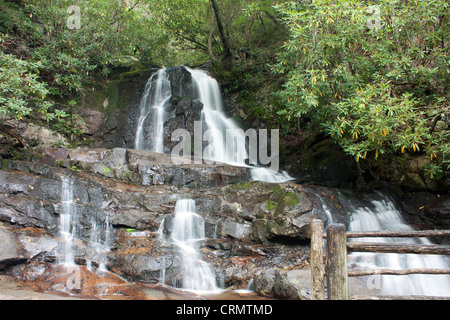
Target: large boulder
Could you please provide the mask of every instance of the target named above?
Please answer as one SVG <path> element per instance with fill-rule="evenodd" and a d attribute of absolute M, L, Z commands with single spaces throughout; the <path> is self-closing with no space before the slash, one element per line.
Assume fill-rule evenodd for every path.
<path fill-rule="evenodd" d="M 144 186 L 161 185 L 169 185 L 196 188 L 218 186 L 243 182 L 248 182 L 250 179 L 250 172 L 248 168 L 230 166 L 218 164 L 177 164 L 170 155 L 130 149 L 114 148 L 116 149 L 77 149 L 69 151 L 69 158 L 60 159 L 60 161 L 65 162 L 67 167 L 75 167 L 85 171 L 101 175 L 107 178 L 113 178 L 125 182 L 137 184 Z"/>
<path fill-rule="evenodd" d="M 292 300 L 310 300 L 312 292 L 311 272 L 309 266 L 301 269 L 285 270 L 278 268 L 271 268 L 265 269 L 255 275 L 255 279 L 254 283 L 256 292 L 262 296 L 273 297 Z"/>
<path fill-rule="evenodd" d="M 24 249 L 14 233 L 7 228 L 0 225 L 0 270 L 4 270 L 12 265 L 20 263 L 24 261 L 29 257 L 27 253 Z"/>
<path fill-rule="evenodd" d="M 312 296 L 312 290 L 311 271 L 309 267 L 307 268 L 299 269 L 287 271 L 282 270 L 278 270 L 278 273 L 276 274 L 274 291 L 276 296 L 280 298 L 294 300 L 310 300 Z"/>
<path fill-rule="evenodd" d="M 226 230 L 229 234 L 230 229 L 235 233 L 231 228 L 231 221 L 237 222 L 239 227 L 246 226 L 238 232 L 244 231 L 252 241 L 261 242 L 277 242 L 294 243 L 303 241 L 309 237 L 309 224 L 312 219 L 317 219 L 327 220 L 327 214 L 318 199 L 314 190 L 290 183 L 282 184 L 276 184 L 261 182 L 253 182 L 245 184 L 239 184 L 227 187 L 223 198 L 226 202 L 222 208 L 226 211 L 221 215 L 229 216 L 226 225 Z M 335 200 L 330 204 L 338 214 L 344 215 L 343 210 Z M 251 221 L 251 229 L 246 228 Z"/>

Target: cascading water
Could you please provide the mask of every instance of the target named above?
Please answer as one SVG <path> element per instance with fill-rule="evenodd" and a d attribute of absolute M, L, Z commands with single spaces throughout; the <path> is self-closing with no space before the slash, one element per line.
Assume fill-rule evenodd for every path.
<path fill-rule="evenodd" d="M 60 258 L 59 263 L 69 265 L 75 265 L 74 256 L 72 247 L 74 236 L 76 233 L 76 210 L 73 193 L 73 182 L 70 178 L 62 177 L 62 193 L 61 197 L 62 211 L 60 215 L 60 235 L 64 242 L 63 251 Z"/>
<path fill-rule="evenodd" d="M 203 153 L 204 158 L 211 161 L 224 163 L 239 166 L 245 166 L 245 160 L 247 157 L 247 152 L 245 146 L 245 136 L 238 125 L 231 119 L 226 117 L 223 108 L 223 102 L 218 82 L 213 78 L 208 75 L 205 71 L 185 68 L 191 73 L 199 99 L 203 104 L 202 117 L 202 121 L 205 125 L 205 129 L 209 129 L 211 133 L 208 138 L 210 143 Z M 227 152 L 226 135 L 226 130 L 232 130 L 236 135 L 234 141 L 228 141 L 231 152 Z"/>
<path fill-rule="evenodd" d="M 348 197 L 341 194 L 340 201 L 351 215 L 349 231 L 407 231 L 414 230 L 403 219 L 392 201 L 382 194 L 371 194 L 365 198 L 372 199 L 368 202 Z M 380 282 L 377 288 L 382 295 L 414 295 L 450 297 L 450 275 L 429 275 L 415 274 L 402 276 L 394 275 L 378 275 Z M 435 255 L 365 253 L 351 253 L 349 257 L 349 266 L 374 269 L 378 268 L 397 269 L 423 268 L 444 269 L 449 268 L 450 262 L 448 257 Z M 428 239 L 420 238 L 416 239 L 404 238 L 358 238 L 357 241 L 396 243 L 408 243 L 431 244 Z"/>
<path fill-rule="evenodd" d="M 233 119 L 226 117 L 223 106 L 223 100 L 218 82 L 205 71 L 181 66 L 191 74 L 194 94 L 203 105 L 201 119 L 189 119 L 193 122 L 201 120 L 203 125 L 202 139 L 209 143 L 201 155 L 205 161 L 212 163 L 222 163 L 237 166 L 247 167 L 246 162 L 248 156 L 245 133 Z M 172 97 L 172 86 L 167 69 L 163 68 L 154 73 L 147 83 L 144 94 L 140 104 L 140 113 L 135 136 L 135 149 L 164 153 L 164 125 L 166 115 L 165 107 Z M 263 167 L 251 167 L 251 175 L 253 180 L 280 183 L 293 180 L 285 171 L 276 171 Z M 232 132 L 232 139 L 227 139 L 227 133 Z M 182 86 L 178 85 L 179 90 L 182 91 Z M 178 92 L 181 97 L 183 92 Z"/>
<path fill-rule="evenodd" d="M 89 241 L 89 246 L 93 251 L 100 270 L 106 271 L 107 254 L 110 250 L 111 235 L 112 231 L 112 226 L 109 219 L 108 214 L 106 217 L 102 217 L 97 213 L 93 213 L 91 216 L 91 227 Z M 91 268 L 91 262 L 89 259 L 86 264 L 87 264 L 88 268 Z"/>
<path fill-rule="evenodd" d="M 140 104 L 140 116 L 138 122 L 135 138 L 135 148 L 139 150 L 149 150 L 160 153 L 164 153 L 164 132 L 165 110 L 165 104 L 171 99 L 171 85 L 165 68 L 159 70 L 154 74 L 150 78 L 146 85 L 145 92 Z M 146 134 L 146 130 L 150 130 L 150 134 Z"/>
<path fill-rule="evenodd" d="M 218 82 L 205 71 L 185 67 L 191 73 L 199 100 L 203 103 L 202 120 L 206 128 L 210 130 L 209 139 L 209 144 L 204 151 L 203 156 L 207 160 L 238 166 L 247 167 L 245 162 L 248 157 L 248 153 L 246 147 L 246 137 L 244 132 L 234 120 L 226 117 L 223 106 L 223 100 Z M 293 180 L 285 171 L 279 172 L 263 167 L 252 167 L 251 174 L 254 181 L 263 181 L 275 183 L 280 183 Z M 227 132 L 232 132 L 233 139 L 227 139 Z"/>
<path fill-rule="evenodd" d="M 73 243 L 75 239 L 80 239 L 83 232 L 80 227 L 79 219 L 79 215 L 77 211 L 74 193 L 74 183 L 72 179 L 62 176 L 61 213 L 59 219 L 60 235 L 64 242 L 59 263 L 71 266 L 75 266 L 75 258 L 73 250 Z M 109 216 L 104 217 L 97 212 L 92 212 L 90 218 L 90 230 L 88 238 L 89 241 L 88 246 L 91 250 L 86 260 L 87 267 L 91 268 L 91 258 L 97 262 L 100 270 L 106 270 L 106 256 L 109 251 L 111 239 L 112 226 L 109 220 Z"/>
<path fill-rule="evenodd" d="M 195 201 L 191 199 L 186 199 L 177 201 L 175 209 L 175 216 L 173 222 L 173 226 L 171 238 L 174 244 L 178 246 L 181 254 L 182 265 L 181 267 L 182 281 L 181 288 L 191 291 L 206 291 L 211 292 L 218 291 L 215 275 L 210 267 L 206 262 L 202 260 L 201 255 L 199 250 L 201 243 L 205 238 L 205 226 L 203 218 L 195 212 Z"/>

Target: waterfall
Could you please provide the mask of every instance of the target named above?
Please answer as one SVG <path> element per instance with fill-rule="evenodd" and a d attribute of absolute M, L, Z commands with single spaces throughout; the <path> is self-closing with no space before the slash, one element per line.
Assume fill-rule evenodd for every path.
<path fill-rule="evenodd" d="M 63 176 L 61 178 L 62 182 L 61 209 L 61 213 L 59 219 L 59 227 L 60 235 L 64 242 L 59 263 L 71 266 L 75 266 L 75 259 L 73 249 L 73 244 L 74 240 L 82 238 L 82 234 L 85 234 L 81 227 L 79 219 L 81 214 L 77 211 L 73 187 L 74 183 L 72 179 Z M 109 216 L 103 216 L 98 212 L 90 212 L 90 231 L 88 235 L 88 248 L 91 249 L 86 259 L 86 264 L 89 269 L 91 266 L 91 258 L 98 262 L 99 269 L 106 270 L 106 256 L 109 251 L 112 231 L 112 226 L 109 220 Z"/>
<path fill-rule="evenodd" d="M 205 134 L 208 139 L 209 144 L 205 149 L 203 153 L 204 159 L 215 162 L 225 163 L 230 165 L 248 167 L 245 162 L 248 156 L 245 133 L 233 119 L 226 117 L 223 106 L 223 100 L 218 82 L 205 71 L 185 67 L 191 73 L 199 100 L 203 103 L 202 117 L 202 121 L 209 132 Z M 293 180 L 285 171 L 276 171 L 263 167 L 251 167 L 251 175 L 253 180 L 258 181 L 264 181 L 274 183 L 280 183 Z M 227 139 L 227 132 L 232 132 L 233 139 Z"/>
<path fill-rule="evenodd" d="M 239 166 L 245 166 L 245 160 L 247 157 L 247 152 L 245 146 L 245 137 L 244 133 L 234 120 L 226 117 L 223 106 L 222 96 L 218 82 L 213 78 L 208 75 L 205 71 L 185 68 L 191 73 L 199 99 L 203 104 L 202 117 L 201 121 L 205 124 L 205 128 L 211 133 L 208 135 L 209 143 L 203 154 L 204 159 L 215 162 L 219 162 Z M 231 131 L 235 134 L 235 138 L 231 141 L 226 141 L 226 133 L 227 129 Z"/>
<path fill-rule="evenodd" d="M 293 178 L 289 176 L 288 172 L 282 171 L 274 171 L 264 167 L 257 167 L 251 169 L 251 174 L 252 180 L 257 181 L 262 181 L 272 183 L 280 183 L 287 182 L 293 180 Z"/>
<path fill-rule="evenodd" d="M 91 227 L 89 239 L 89 247 L 92 249 L 95 256 L 95 259 L 98 263 L 100 270 L 106 271 L 107 254 L 110 250 L 112 227 L 108 214 L 106 217 L 102 218 L 99 214 L 94 212 L 92 213 L 90 223 L 91 223 Z M 86 263 L 89 269 L 91 267 L 91 262 L 89 259 Z"/>
<path fill-rule="evenodd" d="M 407 231 L 414 230 L 404 220 L 392 201 L 382 194 L 377 193 L 365 197 L 373 200 L 358 200 L 341 195 L 341 202 L 347 211 L 351 213 L 349 231 Z M 402 276 L 394 275 L 378 275 L 380 280 L 377 288 L 383 295 L 410 295 L 441 296 L 450 297 L 450 275 L 429 275 L 415 274 Z M 392 269 L 427 268 L 442 269 L 449 268 L 450 262 L 448 256 L 411 254 L 351 253 L 349 257 L 349 265 L 369 269 L 384 268 Z M 431 244 L 429 240 L 425 238 L 359 238 L 355 241 L 395 243 L 408 243 Z"/>
<path fill-rule="evenodd" d="M 194 90 L 193 94 L 203 105 L 200 119 L 188 119 L 192 122 L 201 121 L 203 130 L 201 140 L 208 143 L 200 156 L 208 163 L 222 163 L 235 166 L 250 167 L 252 179 L 256 181 L 263 181 L 275 183 L 280 183 L 293 180 L 286 172 L 262 167 L 247 166 L 246 161 L 249 155 L 247 149 L 247 136 L 237 123 L 225 115 L 222 96 L 218 82 L 205 71 L 182 66 L 179 68 L 185 68 L 191 75 Z M 164 137 L 166 117 L 166 104 L 172 99 L 172 89 L 178 87 L 180 97 L 184 95 L 183 88 L 178 84 L 172 86 L 171 82 L 177 79 L 170 79 L 169 74 L 166 68 L 162 68 L 152 75 L 148 81 L 140 105 L 140 112 L 135 135 L 135 149 L 164 153 Z"/>
<path fill-rule="evenodd" d="M 203 218 L 195 212 L 195 201 L 191 199 L 177 201 L 175 209 L 175 216 L 173 222 L 173 227 L 171 237 L 172 241 L 180 249 L 182 264 L 181 268 L 182 282 L 182 288 L 191 291 L 217 291 L 216 278 L 210 266 L 201 258 L 200 247 L 201 241 L 205 239 L 205 227 Z"/>
<path fill-rule="evenodd" d="M 147 83 L 144 94 L 140 104 L 140 115 L 135 136 L 135 148 L 139 150 L 149 150 L 160 153 L 164 153 L 164 132 L 165 110 L 165 104 L 171 99 L 171 87 L 165 67 L 153 74 Z M 145 131 L 151 131 L 148 133 Z"/>
<path fill-rule="evenodd" d="M 59 218 L 60 222 L 60 235 L 64 242 L 63 251 L 60 258 L 59 263 L 69 265 L 74 265 L 74 256 L 72 247 L 73 239 L 76 234 L 76 209 L 74 200 L 73 189 L 73 181 L 69 178 L 62 176 L 62 193 L 61 197 L 62 211 Z"/>

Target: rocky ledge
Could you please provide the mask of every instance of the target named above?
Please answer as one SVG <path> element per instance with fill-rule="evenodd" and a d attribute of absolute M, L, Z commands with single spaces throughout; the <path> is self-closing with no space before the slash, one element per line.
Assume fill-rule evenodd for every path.
<path fill-rule="evenodd" d="M 332 189 L 314 186 L 304 186 L 291 183 L 277 184 L 251 181 L 248 169 L 221 165 L 173 165 L 169 156 L 126 149 L 83 149 L 71 150 L 59 149 L 45 153 L 44 162 L 29 162 L 4 160 L 0 172 L 0 258 L 0 272 L 14 276 L 48 283 L 54 269 L 61 257 L 65 244 L 60 231 L 60 217 L 63 212 L 63 176 L 73 181 L 73 196 L 77 227 L 77 235 L 72 244 L 76 264 L 96 269 L 103 263 L 108 270 L 128 282 L 149 285 L 163 284 L 176 287 L 180 278 L 180 256 L 176 247 L 166 239 L 171 232 L 176 202 L 181 199 L 195 199 L 197 213 L 204 218 L 207 239 L 202 242 L 201 256 L 214 270 L 219 286 L 230 289 L 243 289 L 253 282 L 260 296 L 300 299 L 308 298 L 310 284 L 307 271 L 299 272 L 309 265 L 309 222 L 316 218 L 326 220 L 332 215 L 334 221 L 348 223 L 348 218 Z M 111 228 L 111 238 L 105 259 L 100 257 L 92 243 L 92 236 L 95 230 L 94 224 L 107 222 Z M 47 290 L 67 292 L 68 288 L 54 282 Z M 324 210 L 324 200 L 328 211 Z"/>

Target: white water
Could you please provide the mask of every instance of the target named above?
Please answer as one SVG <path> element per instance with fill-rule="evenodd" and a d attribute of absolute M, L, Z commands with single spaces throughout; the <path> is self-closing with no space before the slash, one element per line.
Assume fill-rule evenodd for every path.
<path fill-rule="evenodd" d="M 144 94 L 140 104 L 140 115 L 135 137 L 135 149 L 142 150 L 148 150 L 160 153 L 164 153 L 164 135 L 165 107 L 166 102 L 171 98 L 171 85 L 165 68 L 163 68 L 151 76 L 151 77 L 147 83 Z M 150 140 L 144 137 L 145 130 L 153 130 Z"/>
<path fill-rule="evenodd" d="M 185 67 L 191 74 L 197 97 L 203 105 L 201 119 L 190 119 L 194 121 L 202 120 L 204 131 L 200 140 L 209 143 L 202 152 L 202 158 L 208 163 L 222 163 L 235 166 L 250 167 L 245 163 L 248 156 L 245 133 L 234 120 L 226 116 L 223 106 L 223 101 L 220 87 L 217 81 L 209 75 L 206 71 Z M 144 94 L 140 104 L 140 115 L 135 136 L 135 149 L 164 153 L 164 137 L 165 105 L 172 98 L 172 87 L 165 67 L 153 74 L 147 83 Z M 263 167 L 251 167 L 252 180 L 279 183 L 294 180 L 285 171 L 276 171 Z M 227 132 L 231 133 L 232 139 L 227 139 Z"/>
<path fill-rule="evenodd" d="M 210 134 L 205 134 L 209 139 L 209 143 L 203 153 L 203 157 L 209 161 L 223 163 L 235 166 L 249 167 L 245 162 L 248 157 L 248 153 L 246 147 L 246 136 L 237 123 L 232 119 L 227 117 L 224 111 L 221 91 L 218 82 L 205 71 L 185 67 L 191 73 L 199 99 L 203 103 L 202 120 Z M 279 183 L 285 182 L 293 180 L 285 171 L 274 171 L 264 167 L 252 167 L 251 174 L 252 180 Z M 227 131 L 232 132 L 234 137 L 231 141 L 227 137 Z"/>
<path fill-rule="evenodd" d="M 236 122 L 232 119 L 226 117 L 224 110 L 222 97 L 219 85 L 217 81 L 202 70 L 186 68 L 191 74 L 199 99 L 203 103 L 202 120 L 207 130 L 209 129 L 211 133 L 209 136 L 209 144 L 205 149 L 203 153 L 204 159 L 215 162 L 219 162 L 237 166 L 245 166 L 245 160 L 247 157 L 247 152 L 245 146 L 245 136 Z M 233 130 L 236 135 L 234 141 L 228 141 L 230 148 L 227 153 L 226 136 L 226 130 Z"/>
<path fill-rule="evenodd" d="M 349 230 L 354 231 L 407 231 L 414 230 L 403 219 L 399 211 L 391 200 L 380 194 L 371 194 L 369 204 L 351 199 L 342 196 L 341 201 L 351 215 Z M 450 275 L 425 275 L 415 274 L 402 276 L 394 275 L 378 275 L 379 279 L 371 279 L 379 287 L 375 289 L 382 295 L 414 295 L 450 297 Z M 398 269 L 423 268 L 444 269 L 450 267 L 449 257 L 436 255 L 363 253 L 351 253 L 349 257 L 349 265 L 353 267 L 374 269 L 379 268 Z M 412 239 L 408 238 L 359 238 L 354 241 L 360 241 L 394 243 L 412 243 L 431 244 L 430 240 L 423 238 Z"/>
<path fill-rule="evenodd" d="M 206 262 L 202 260 L 200 249 L 201 242 L 205 239 L 205 230 L 204 221 L 202 217 L 195 212 L 195 201 L 191 199 L 186 199 L 177 201 L 175 211 L 175 215 L 171 237 L 173 243 L 177 245 L 180 251 L 182 260 L 181 272 L 182 278 L 182 284 L 181 288 L 189 291 L 202 292 L 213 292 L 220 291 L 216 284 L 216 278 L 210 266 Z"/>
<path fill-rule="evenodd" d="M 89 245 L 95 253 L 95 259 L 98 263 L 100 270 L 105 271 L 107 270 L 106 266 L 107 260 L 107 254 L 110 250 L 111 235 L 112 231 L 112 226 L 109 220 L 109 216 L 107 216 L 103 219 L 97 213 L 92 213 L 91 218 L 91 228 L 90 232 Z M 88 259 L 86 263 L 88 268 L 92 268 L 91 261 Z"/>
<path fill-rule="evenodd" d="M 60 215 L 60 235 L 64 242 L 63 251 L 61 255 L 59 263 L 69 265 L 74 265 L 74 256 L 72 247 L 73 243 L 74 236 L 76 233 L 76 226 L 75 222 L 76 214 L 76 210 L 73 193 L 73 182 L 70 178 L 62 177 L 62 193 L 61 197 L 62 211 Z"/>
<path fill-rule="evenodd" d="M 73 186 L 74 184 L 72 179 L 62 176 L 62 191 L 61 200 L 62 208 L 59 220 L 59 225 L 60 235 L 64 243 L 59 261 L 60 264 L 71 266 L 75 266 L 75 258 L 73 250 L 74 239 L 80 239 L 81 230 L 79 226 L 79 215 L 77 212 Z M 109 215 L 103 218 L 96 212 L 91 213 L 89 242 L 88 245 L 92 249 L 93 256 L 87 257 L 86 262 L 88 268 L 91 268 L 91 258 L 95 259 L 98 263 L 100 270 L 106 270 L 106 256 L 110 249 L 110 245 L 112 226 L 109 220 Z"/>

